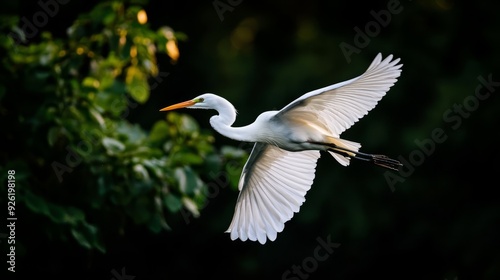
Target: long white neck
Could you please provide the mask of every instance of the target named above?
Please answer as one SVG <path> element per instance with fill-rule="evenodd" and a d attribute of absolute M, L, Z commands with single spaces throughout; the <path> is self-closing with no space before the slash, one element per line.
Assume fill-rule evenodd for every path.
<path fill-rule="evenodd" d="M 218 111 L 219 115 L 216 115 L 210 118 L 210 123 L 215 130 L 219 133 L 229 138 L 240 141 L 251 142 L 256 142 L 257 140 L 255 133 L 251 133 L 252 129 L 251 130 L 252 125 L 241 127 L 230 127 L 235 122 L 236 118 L 236 110 L 230 102 L 223 98 L 217 96 L 216 104 L 214 105 L 214 109 Z"/>

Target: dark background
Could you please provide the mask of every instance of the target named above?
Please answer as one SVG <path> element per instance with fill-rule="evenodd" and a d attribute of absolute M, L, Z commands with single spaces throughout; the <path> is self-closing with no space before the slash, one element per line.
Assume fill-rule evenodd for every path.
<path fill-rule="evenodd" d="M 363 151 L 390 155 L 410 163 L 399 173 L 393 173 L 390 181 L 385 170 L 360 162 L 354 162 L 346 169 L 326 154 L 319 160 L 315 181 L 300 212 L 295 215 L 275 241 L 266 243 L 232 241 L 224 232 L 229 224 L 237 196 L 234 190 L 225 187 L 202 211 L 201 216 L 186 223 L 180 214 L 169 222 L 173 231 L 154 234 L 144 228 L 130 227 L 125 235 L 109 241 L 107 253 L 90 252 L 76 245 L 28 242 L 35 226 L 25 225 L 17 236 L 28 243 L 26 256 L 18 260 L 19 277 L 31 273 L 43 278 L 53 273 L 66 278 L 111 279 L 124 268 L 127 274 L 139 279 L 204 278 L 257 279 L 434 279 L 498 279 L 500 275 L 499 233 L 500 213 L 497 176 L 497 130 L 499 126 L 497 84 L 491 87 L 491 94 L 483 100 L 473 97 L 482 78 L 500 82 L 499 66 L 498 2 L 462 2 L 449 0 L 399 1 L 400 12 L 392 16 L 364 46 L 355 43 L 356 27 L 362 30 L 374 20 L 371 11 L 387 10 L 388 1 L 318 1 L 233 1 L 233 10 L 224 12 L 222 22 L 211 1 L 151 1 L 145 8 L 152 27 L 167 25 L 188 35 L 188 40 L 179 43 L 180 59 L 175 65 L 159 60 L 160 71 L 169 72 L 166 82 L 152 91 L 150 100 L 130 113 L 129 120 L 149 129 L 154 121 L 164 116 L 157 113 L 159 108 L 211 91 L 232 101 L 239 113 L 235 126 L 250 124 L 261 111 L 281 108 L 305 92 L 348 79 L 362 73 L 377 53 L 399 57 L 404 65 L 398 82 L 371 113 L 342 135 L 345 139 L 363 143 Z M 97 1 L 71 1 L 43 28 L 64 39 L 66 29 L 79 14 L 90 10 Z M 341 244 L 325 260 L 303 275 L 292 273 L 283 278 L 285 272 L 295 266 L 311 265 L 315 250 L 321 243 L 318 238 Z M 2 4 L 8 12 L 29 17 L 40 8 L 35 1 L 13 1 Z M 195 117 L 203 128 L 209 130 L 208 118 L 214 112 L 198 111 L 183 111 Z M 347 59 L 339 46 L 343 42 L 360 49 Z M 240 145 L 215 133 L 216 145 Z M 436 129 L 444 135 L 441 141 L 431 140 Z"/>

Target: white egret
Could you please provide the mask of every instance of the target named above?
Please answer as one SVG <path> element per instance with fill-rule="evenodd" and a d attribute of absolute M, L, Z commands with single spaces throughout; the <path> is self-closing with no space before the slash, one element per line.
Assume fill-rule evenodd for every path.
<path fill-rule="evenodd" d="M 167 111 L 181 108 L 204 109 L 215 109 L 219 114 L 210 118 L 210 123 L 214 129 L 224 136 L 240 141 L 255 142 L 253 149 L 243 169 L 238 186 L 240 191 L 231 223 L 227 230 L 232 240 L 236 239 L 258 241 L 263 245 L 267 239 L 274 241 L 278 233 L 284 229 L 284 225 L 299 209 L 305 200 L 306 193 L 311 187 L 315 174 L 316 163 L 321 151 L 329 152 L 343 167 L 349 165 L 350 159 L 361 159 L 394 170 L 401 166 L 400 162 L 382 155 L 368 154 L 359 152 L 360 144 L 339 138 L 340 134 L 369 112 L 394 84 L 401 73 L 399 59 L 393 59 L 392 54 L 383 60 L 380 52 L 362 75 L 355 78 L 306 93 L 279 111 L 268 111 L 260 114 L 253 123 L 242 127 L 231 127 L 236 118 L 236 111 L 232 104 L 222 97 L 209 93 L 201 95 L 191 100 L 163 108 L 159 111 Z"/>

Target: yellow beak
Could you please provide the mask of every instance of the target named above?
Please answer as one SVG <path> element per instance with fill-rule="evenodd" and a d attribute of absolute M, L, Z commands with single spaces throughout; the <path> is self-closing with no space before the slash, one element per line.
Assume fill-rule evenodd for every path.
<path fill-rule="evenodd" d="M 194 105 L 196 102 L 192 100 L 188 100 L 190 101 L 187 101 L 175 104 L 164 108 L 159 111 L 166 111 L 178 109 L 188 107 Z"/>

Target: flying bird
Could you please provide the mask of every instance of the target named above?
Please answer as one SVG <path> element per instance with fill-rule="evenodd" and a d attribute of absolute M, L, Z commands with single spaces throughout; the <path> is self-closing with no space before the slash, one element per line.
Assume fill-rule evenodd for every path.
<path fill-rule="evenodd" d="M 193 99 L 163 108 L 159 111 L 167 111 L 181 108 L 202 109 L 215 109 L 219 114 L 210 118 L 210 124 L 218 132 L 227 137 L 238 141 L 255 142 L 251 153 L 242 171 L 238 186 L 240 192 L 237 200 L 233 217 L 227 232 L 232 240 L 236 239 L 258 241 L 263 245 L 268 240 L 274 241 L 278 233 L 283 231 L 285 222 L 289 221 L 304 202 L 306 193 L 314 181 L 316 164 L 321 151 L 329 153 L 343 166 L 349 165 L 351 159 L 363 160 L 396 171 L 402 164 L 398 161 L 383 155 L 363 153 L 359 151 L 361 144 L 340 138 L 340 134 L 369 112 L 395 83 L 401 72 L 400 58 L 394 60 L 391 54 L 383 60 L 380 52 L 365 72 L 358 77 L 306 93 L 278 111 L 269 111 L 261 113 L 253 123 L 242 127 L 232 127 L 237 114 L 233 105 L 222 97 L 209 93 L 203 94 Z"/>

